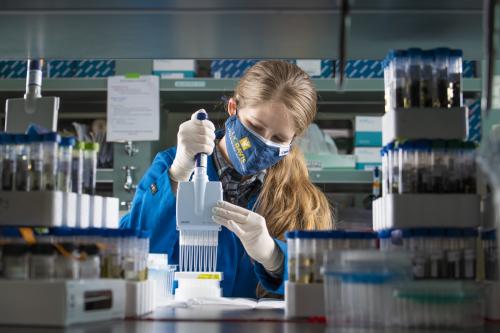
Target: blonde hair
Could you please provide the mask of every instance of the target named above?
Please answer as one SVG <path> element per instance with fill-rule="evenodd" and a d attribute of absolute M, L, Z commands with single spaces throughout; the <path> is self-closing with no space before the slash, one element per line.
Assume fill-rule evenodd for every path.
<path fill-rule="evenodd" d="M 333 220 L 330 206 L 325 196 L 309 179 L 309 175 L 303 155 L 297 145 L 292 144 L 291 152 L 277 164 L 268 169 L 262 189 L 256 203 L 256 212 L 265 217 L 271 236 L 283 239 L 285 232 L 289 230 L 333 229 Z M 283 104 L 290 113 L 294 121 L 296 135 L 301 135 L 313 121 L 316 114 L 317 95 L 313 83 L 308 75 L 297 66 L 285 61 L 261 61 L 249 69 L 240 80 L 235 90 L 234 98 L 239 108 L 248 107 L 253 107 L 269 102 L 278 102 Z"/>

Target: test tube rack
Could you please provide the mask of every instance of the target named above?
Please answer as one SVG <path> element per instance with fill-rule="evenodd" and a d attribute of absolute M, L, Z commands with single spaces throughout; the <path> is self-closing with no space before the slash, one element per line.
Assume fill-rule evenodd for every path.
<path fill-rule="evenodd" d="M 464 107 L 457 107 L 455 108 L 398 108 L 388 111 L 382 118 L 382 141 L 384 146 L 394 141 L 402 139 L 406 140 L 427 139 L 431 139 L 454 140 L 452 139 L 465 140 L 468 136 L 468 110 Z"/>
<path fill-rule="evenodd" d="M 57 191 L 46 191 L 20 192 L 0 191 L 0 225 L 17 226 L 44 227 L 57 227 L 61 226 L 86 228 L 87 227 L 96 227 L 117 228 L 119 220 L 119 203 L 118 198 L 95 196 Z"/>
<path fill-rule="evenodd" d="M 73 324 L 93 322 L 114 319 L 121 319 L 125 317 L 126 290 L 125 280 L 105 279 L 96 280 L 0 280 L 0 324 L 5 325 L 69 326 Z"/>
<path fill-rule="evenodd" d="M 444 228 L 449 227 L 460 228 L 477 227 L 481 224 L 480 207 L 480 196 L 475 194 L 388 194 L 376 199 L 373 203 L 373 229 L 377 231 L 391 228 L 440 227 Z"/>

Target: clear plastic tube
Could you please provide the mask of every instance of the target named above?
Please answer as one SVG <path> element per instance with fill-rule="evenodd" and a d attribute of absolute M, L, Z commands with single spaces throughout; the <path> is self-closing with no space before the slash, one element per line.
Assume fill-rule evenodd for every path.
<path fill-rule="evenodd" d="M 449 87 L 448 91 L 449 103 L 448 107 L 463 107 L 462 80 L 462 69 L 463 71 L 462 62 L 462 58 L 463 54 L 461 50 L 451 50 L 450 53 L 448 67 L 448 81 Z"/>
<path fill-rule="evenodd" d="M 430 146 L 429 142 L 425 140 L 422 140 L 415 143 L 416 151 L 417 178 L 416 185 L 416 189 L 418 193 L 431 193 L 432 191 L 431 157 Z"/>
<path fill-rule="evenodd" d="M 57 179 L 58 153 L 58 145 L 60 141 L 60 136 L 56 133 L 50 133 L 44 135 L 43 139 L 44 161 L 44 190 L 51 191 L 56 190 Z"/>
<path fill-rule="evenodd" d="M 97 156 L 99 149 L 99 144 L 92 142 L 85 143 L 84 157 L 83 180 L 83 193 L 93 195 L 95 195 L 96 185 L 97 161 Z"/>
<path fill-rule="evenodd" d="M 56 251 L 52 244 L 48 243 L 36 243 L 31 247 L 30 266 L 30 279 L 51 279 L 55 277 L 55 273 Z"/>
<path fill-rule="evenodd" d="M 399 178 L 400 182 L 399 191 L 400 194 L 407 193 L 417 193 L 417 173 L 416 152 L 413 143 L 406 143 L 401 146 L 398 158 L 399 158 Z"/>
<path fill-rule="evenodd" d="M 16 152 L 16 166 L 15 189 L 17 191 L 30 191 L 31 181 L 30 179 L 31 173 L 30 146 L 27 135 L 21 134 L 15 134 Z"/>
<path fill-rule="evenodd" d="M 43 143 L 43 136 L 36 134 L 29 134 L 30 149 L 31 167 L 31 191 L 42 191 L 43 189 L 44 164 Z"/>
<path fill-rule="evenodd" d="M 84 152 L 85 144 L 82 142 L 78 142 L 73 146 L 72 159 L 72 175 L 71 180 L 72 188 L 72 192 L 80 194 L 84 193 L 83 192 L 83 179 L 84 157 Z"/>
<path fill-rule="evenodd" d="M 445 193 L 445 183 L 446 175 L 448 168 L 445 158 L 445 142 L 441 140 L 437 140 L 432 143 L 431 157 L 432 189 L 432 193 Z"/>
<path fill-rule="evenodd" d="M 391 192 L 389 193 L 399 193 L 400 180 L 399 177 L 399 157 L 400 149 L 398 144 L 396 143 L 391 151 L 389 151 L 390 157 L 389 157 L 391 164 L 391 171 L 392 169 L 391 176 L 392 181 Z"/>
<path fill-rule="evenodd" d="M 58 158 L 57 179 L 57 190 L 65 192 L 71 192 L 72 188 L 71 186 L 72 166 L 72 154 L 73 146 L 75 143 L 75 137 L 63 137 L 59 146 Z"/>
<path fill-rule="evenodd" d="M 407 82 L 406 81 L 407 98 L 405 102 L 405 108 L 414 107 L 420 107 L 421 77 L 422 54 L 422 50 L 417 48 L 411 48 L 407 50 L 408 54 L 408 60 L 406 64 Z"/>
<path fill-rule="evenodd" d="M 448 108 L 448 75 L 449 49 L 445 48 L 439 48 L 435 50 L 435 55 L 434 70 L 433 74 L 435 83 L 435 87 L 433 97 L 433 106 L 439 108 Z"/>
<path fill-rule="evenodd" d="M 288 270 L 289 276 L 288 278 L 290 282 L 296 282 L 297 278 L 296 277 L 297 254 L 296 243 L 295 233 L 296 232 L 292 231 L 291 232 L 287 232 L 287 244 L 288 266 Z"/>
<path fill-rule="evenodd" d="M 420 87 L 420 107 L 432 107 L 432 101 L 433 79 L 433 73 L 434 51 L 432 50 L 427 50 L 422 52 L 422 65 Z"/>
<path fill-rule="evenodd" d="M 390 70 L 393 74 L 393 85 L 391 90 L 393 91 L 393 100 L 392 104 L 396 108 L 401 108 L 405 107 L 405 102 L 408 98 L 405 87 L 406 87 L 407 78 L 406 69 L 407 62 L 408 60 L 406 51 L 397 50 L 394 54 L 394 58 L 390 65 Z"/>
<path fill-rule="evenodd" d="M 6 191 L 10 191 L 14 190 L 15 186 L 16 170 L 17 169 L 16 162 L 16 148 L 14 138 L 14 136 L 9 134 L 4 134 L 3 138 L 4 144 L 4 150 L 2 174 L 2 189 Z"/>

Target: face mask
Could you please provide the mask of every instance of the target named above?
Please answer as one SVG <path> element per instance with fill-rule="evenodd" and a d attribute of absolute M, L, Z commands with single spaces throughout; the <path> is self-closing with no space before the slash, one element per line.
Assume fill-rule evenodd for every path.
<path fill-rule="evenodd" d="M 228 155 L 233 166 L 238 173 L 244 176 L 253 175 L 274 165 L 290 152 L 290 145 L 284 145 L 278 144 L 264 138 L 249 128 L 246 127 L 241 123 L 236 114 L 228 119 L 225 124 L 226 129 L 225 138 Z"/>

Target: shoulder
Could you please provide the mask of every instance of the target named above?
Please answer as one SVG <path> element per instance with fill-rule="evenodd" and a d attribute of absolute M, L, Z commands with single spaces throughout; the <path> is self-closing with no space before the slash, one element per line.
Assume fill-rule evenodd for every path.
<path fill-rule="evenodd" d="M 154 163 L 158 163 L 170 165 L 173 161 L 175 157 L 176 153 L 176 147 L 171 147 L 165 150 L 164 150 L 157 153 L 153 162 Z"/>

